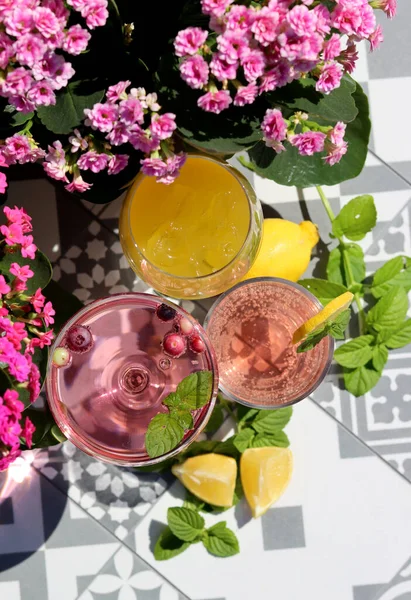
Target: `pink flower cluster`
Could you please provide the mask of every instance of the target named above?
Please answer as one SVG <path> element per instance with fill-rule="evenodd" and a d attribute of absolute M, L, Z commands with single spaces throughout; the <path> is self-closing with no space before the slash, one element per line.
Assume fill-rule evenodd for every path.
<path fill-rule="evenodd" d="M 19 437 L 25 437 L 27 446 L 30 447 L 34 427 L 28 418 L 22 428 L 20 421 L 24 406 L 18 399 L 18 388 L 25 388 L 29 393 L 30 402 L 34 402 L 40 393 L 40 372 L 32 357 L 37 347 L 41 349 L 51 344 L 53 337 L 53 331 L 47 328 L 54 323 L 55 312 L 51 302 L 47 302 L 39 287 L 34 294 L 27 294 L 27 281 L 35 275 L 29 265 L 21 265 L 17 262 L 11 262 L 8 273 L 0 275 L 0 363 L 12 385 L 11 389 L 6 390 L 0 398 L 0 471 L 6 468 L 19 454 Z M 34 259 L 37 248 L 33 243 L 31 217 L 22 209 L 5 207 L 3 211 L 8 223 L 1 226 L 0 250 L 3 256 L 20 254 L 24 258 Z"/>
<path fill-rule="evenodd" d="M 68 20 L 70 13 L 63 0 L 2 0 L 0 4 L 0 96 L 4 97 L 19 111 L 28 113 L 39 106 L 48 106 L 56 102 L 55 91 L 65 87 L 75 72 L 71 64 L 57 51 L 61 50 L 72 55 L 77 55 L 86 50 L 91 34 L 79 24 L 68 26 Z M 89 29 L 104 25 L 108 17 L 107 0 L 71 0 L 68 4 L 84 18 Z"/>
<path fill-rule="evenodd" d="M 71 192 L 84 192 L 93 185 L 84 180 L 80 171 L 89 171 L 95 174 L 105 170 L 110 175 L 116 175 L 128 165 L 130 155 L 123 153 L 114 153 L 112 148 L 129 144 L 148 157 L 141 160 L 142 170 L 145 174 L 156 176 L 159 182 L 170 183 L 175 179 L 185 159 L 185 155 L 174 155 L 172 151 L 171 138 L 176 127 L 175 115 L 171 113 L 159 114 L 160 108 L 155 93 L 148 93 L 142 88 L 132 88 L 128 91 L 131 81 L 122 81 L 108 88 L 105 102 L 96 104 L 90 109 L 85 109 L 85 126 L 98 133 L 94 133 L 82 135 L 78 129 L 74 130 L 73 135 L 69 137 L 69 147 L 64 147 L 60 141 L 56 141 L 48 149 L 43 167 L 49 176 L 66 183 L 66 189 Z M 67 174 L 73 174 L 73 179 L 69 181 Z M 98 134 L 103 134 L 102 139 L 98 139 Z"/>

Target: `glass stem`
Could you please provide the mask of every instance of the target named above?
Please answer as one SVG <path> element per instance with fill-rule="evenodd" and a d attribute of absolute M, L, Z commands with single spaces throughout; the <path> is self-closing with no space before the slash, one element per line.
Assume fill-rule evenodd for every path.
<path fill-rule="evenodd" d="M 345 243 L 341 237 L 335 236 L 338 241 L 343 261 L 344 268 L 347 286 L 349 289 L 357 283 L 355 280 Z M 359 325 L 359 330 L 361 336 L 366 332 L 366 319 L 361 297 L 357 291 L 354 295 L 354 299 L 358 309 Z M 322 203 L 331 223 L 331 225 L 336 218 L 328 199 L 325 195 L 321 186 L 315 186 L 320 197 Z"/>

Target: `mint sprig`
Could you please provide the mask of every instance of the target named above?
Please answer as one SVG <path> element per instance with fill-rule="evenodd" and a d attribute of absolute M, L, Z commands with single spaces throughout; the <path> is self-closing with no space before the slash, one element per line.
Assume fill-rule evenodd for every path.
<path fill-rule="evenodd" d="M 168 413 L 157 414 L 149 423 L 145 438 L 146 451 L 150 458 L 154 458 L 166 454 L 178 446 L 184 437 L 185 433 L 193 428 L 193 418 L 191 411 L 201 408 L 209 402 L 212 392 L 213 376 L 211 371 L 199 371 L 184 378 L 177 387 L 176 391 L 171 393 L 161 403 L 168 408 Z"/>
<path fill-rule="evenodd" d="M 344 339 L 344 333 L 350 319 L 350 310 L 348 309 L 339 314 L 333 319 L 328 320 L 323 326 L 307 336 L 297 349 L 297 353 L 300 353 L 308 351 L 315 347 L 323 338 L 329 335 L 336 339 Z"/>

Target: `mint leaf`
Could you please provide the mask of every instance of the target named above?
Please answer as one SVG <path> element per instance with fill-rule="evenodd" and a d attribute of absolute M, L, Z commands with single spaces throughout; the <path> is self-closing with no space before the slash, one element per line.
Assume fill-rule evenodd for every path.
<path fill-rule="evenodd" d="M 400 256 L 390 260 L 377 270 L 374 276 L 371 288 L 371 293 L 376 299 L 381 297 L 394 286 L 399 286 L 404 288 L 407 292 L 411 290 L 411 269 L 408 257 Z"/>
<path fill-rule="evenodd" d="M 365 279 L 366 271 L 364 257 L 364 253 L 361 247 L 357 244 L 351 243 L 345 245 L 342 252 L 340 245 L 331 251 L 329 257 L 326 270 L 328 280 L 335 283 L 345 286 L 347 286 L 347 263 L 348 263 L 354 278 L 355 282 L 361 282 Z"/>
<path fill-rule="evenodd" d="M 236 435 L 234 437 L 233 443 L 240 453 L 243 453 L 251 444 L 252 440 L 255 436 L 255 432 L 250 428 L 245 428 Z"/>
<path fill-rule="evenodd" d="M 407 319 L 402 325 L 399 329 L 391 334 L 385 342 L 387 347 L 393 349 L 400 348 L 405 346 L 411 343 L 411 319 Z"/>
<path fill-rule="evenodd" d="M 224 420 L 224 413 L 222 408 L 218 403 L 214 409 L 210 418 L 204 430 L 205 432 L 210 433 L 215 433 L 219 429 L 222 424 Z"/>
<path fill-rule="evenodd" d="M 361 396 L 373 388 L 381 377 L 381 373 L 370 367 L 365 365 L 354 369 L 346 370 L 344 373 L 344 380 L 346 389 L 356 397 Z"/>
<path fill-rule="evenodd" d="M 270 410 L 262 410 L 256 417 L 251 426 L 259 433 L 265 433 L 272 434 L 284 428 L 292 417 L 292 407 L 286 407 L 285 408 Z"/>
<path fill-rule="evenodd" d="M 176 392 L 184 404 L 192 410 L 200 408 L 206 405 L 211 400 L 213 381 L 213 376 L 211 371 L 200 371 L 191 374 L 182 380 L 178 386 Z"/>
<path fill-rule="evenodd" d="M 155 545 L 154 550 L 154 556 L 156 560 L 167 560 L 176 556 L 182 553 L 190 546 L 190 542 L 185 542 L 176 537 L 171 531 L 170 527 L 166 527 L 161 534 Z"/>
<path fill-rule="evenodd" d="M 351 313 L 350 309 L 346 309 L 346 310 L 342 312 L 335 317 L 333 321 L 327 321 L 330 329 L 330 335 L 336 339 L 345 339 L 345 331 L 347 327 L 351 317 Z"/>
<path fill-rule="evenodd" d="M 383 344 L 372 347 L 372 363 L 375 370 L 382 372 L 387 361 L 389 353 L 387 347 Z"/>
<path fill-rule="evenodd" d="M 367 324 L 372 326 L 374 330 L 379 331 L 382 329 L 391 329 L 398 328 L 399 326 L 405 319 L 408 308 L 408 300 L 407 295 L 404 289 L 399 287 L 393 287 L 386 293 L 368 313 L 367 318 Z"/>
<path fill-rule="evenodd" d="M 373 197 L 369 195 L 363 195 L 354 198 L 347 203 L 341 210 L 339 214 L 333 222 L 332 227 L 333 234 L 337 237 L 342 237 L 343 235 L 349 239 L 354 241 L 358 241 L 364 238 L 367 233 L 371 231 L 376 224 L 377 216 L 377 212 L 375 206 Z"/>
<path fill-rule="evenodd" d="M 365 335 L 354 339 L 340 346 L 334 353 L 334 358 L 338 364 L 345 367 L 354 369 L 364 365 L 371 360 L 373 353 L 370 345 L 375 337 L 369 335 Z"/>
<path fill-rule="evenodd" d="M 229 456 L 236 457 L 238 456 L 238 451 L 234 446 L 233 442 L 235 435 L 226 440 L 222 442 L 217 440 L 206 440 L 192 443 L 186 451 L 185 451 L 183 456 L 186 458 L 212 452 Z"/>
<path fill-rule="evenodd" d="M 180 407 L 184 404 L 178 393 L 174 392 L 171 392 L 171 393 L 167 395 L 165 399 L 161 403 L 170 408 L 176 407 L 174 408 Z"/>
<path fill-rule="evenodd" d="M 197 511 L 182 507 L 175 507 L 173 508 L 169 508 L 167 514 L 167 519 L 171 532 L 180 539 L 187 542 L 193 542 L 202 533 L 205 523 L 203 518 Z"/>
<path fill-rule="evenodd" d="M 202 510 L 205 504 L 204 502 L 189 492 L 187 490 L 186 497 L 183 503 L 183 508 L 192 509 L 190 510 L 197 511 Z"/>
<path fill-rule="evenodd" d="M 206 531 L 206 535 L 203 539 L 203 544 L 210 554 L 219 557 L 227 557 L 235 555 L 240 551 L 238 539 L 237 538 L 233 531 L 227 528 L 225 522 L 222 522 L 215 525 Z"/>
<path fill-rule="evenodd" d="M 290 444 L 288 437 L 284 431 L 278 431 L 270 435 L 265 433 L 260 433 L 255 436 L 251 443 L 251 447 L 253 448 L 268 447 L 273 446 L 284 447 L 288 447 Z"/>
<path fill-rule="evenodd" d="M 297 282 L 309 291 L 318 298 L 323 305 L 327 304 L 333 299 L 347 291 L 346 287 L 340 284 L 335 283 L 322 279 L 310 278 L 312 279 L 302 279 Z"/>
<path fill-rule="evenodd" d="M 145 441 L 146 450 L 149 457 L 153 458 L 164 455 L 178 446 L 184 436 L 184 429 L 171 415 L 159 413 L 150 422 L 146 432 Z"/>
<path fill-rule="evenodd" d="M 190 412 L 183 407 L 181 408 L 170 408 L 170 416 L 178 422 L 185 431 L 193 428 L 193 418 Z"/>
<path fill-rule="evenodd" d="M 237 415 L 238 421 L 239 423 L 243 423 L 253 419 L 260 411 L 256 409 L 249 408 L 243 405 L 237 404 Z"/>
<path fill-rule="evenodd" d="M 312 349 L 325 337 L 330 334 L 331 327 L 328 325 L 324 325 L 323 327 L 308 335 L 298 347 L 297 349 L 297 353 L 300 353 L 308 351 Z"/>

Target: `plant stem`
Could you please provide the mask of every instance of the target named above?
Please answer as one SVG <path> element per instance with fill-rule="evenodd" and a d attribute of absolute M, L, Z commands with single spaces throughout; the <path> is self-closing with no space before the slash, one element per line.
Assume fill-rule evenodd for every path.
<path fill-rule="evenodd" d="M 347 287 L 350 288 L 357 283 L 353 274 L 351 264 L 346 252 L 346 245 L 344 241 L 341 237 L 336 236 L 337 241 L 338 240 L 343 260 L 344 268 L 346 277 Z M 354 295 L 354 299 L 358 309 L 359 327 L 360 336 L 366 332 L 366 318 L 360 295 L 357 291 Z M 317 191 L 327 214 L 332 224 L 336 217 L 326 196 L 321 186 L 316 186 Z"/>

